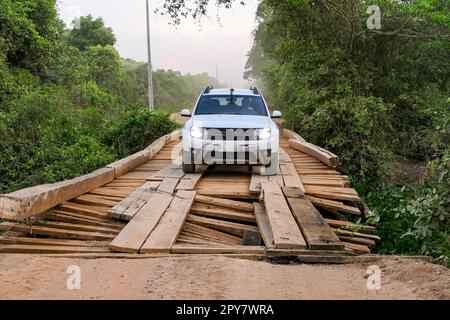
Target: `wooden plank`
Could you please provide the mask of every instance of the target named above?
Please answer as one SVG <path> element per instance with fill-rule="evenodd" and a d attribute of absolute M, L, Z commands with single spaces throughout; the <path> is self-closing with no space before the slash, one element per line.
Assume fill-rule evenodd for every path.
<path fill-rule="evenodd" d="M 158 188 L 158 192 L 163 192 L 171 195 L 174 193 L 177 186 L 179 182 L 179 179 L 177 178 L 165 178 L 161 183 Z"/>
<path fill-rule="evenodd" d="M 365 232 L 374 233 L 376 230 L 376 228 L 372 226 L 362 225 L 352 223 L 348 221 L 335 220 L 329 219 L 325 219 L 325 223 L 326 221 L 330 226 L 337 227 L 342 227 L 352 229 L 356 231 L 364 230 Z"/>
<path fill-rule="evenodd" d="M 195 202 L 218 206 L 223 207 L 239 210 L 250 212 L 253 212 L 254 210 L 253 204 L 241 201 L 237 201 L 226 199 L 209 197 L 198 195 L 196 195 L 195 200 Z"/>
<path fill-rule="evenodd" d="M 213 243 L 230 246 L 231 245 L 242 245 L 243 240 L 240 238 L 236 238 L 239 240 L 235 241 L 221 237 L 217 237 L 213 235 L 195 231 L 184 229 L 183 229 L 181 233 L 179 238 L 177 239 L 177 243 L 186 239 L 185 237 L 183 238 L 180 236 L 182 235 L 191 237 L 201 241 L 206 244 Z M 209 230 L 216 231 L 211 229 L 205 228 Z"/>
<path fill-rule="evenodd" d="M 324 149 L 307 142 L 303 142 L 296 140 L 291 139 L 289 142 L 289 146 L 294 149 L 300 151 L 309 155 L 325 164 L 330 167 L 337 167 L 341 165 L 338 157 L 334 154 Z"/>
<path fill-rule="evenodd" d="M 66 246 L 85 247 L 89 246 L 94 247 L 107 247 L 109 244 L 109 242 L 101 241 L 88 241 L 72 240 L 50 239 L 37 238 L 17 237 L 0 236 L 0 244 L 7 244 L 28 245 L 51 246 Z"/>
<path fill-rule="evenodd" d="M 302 198 L 286 196 L 290 208 L 308 244 L 308 247 L 313 250 L 344 250 L 344 246 L 336 235 L 320 214 L 314 207 L 309 200 Z"/>
<path fill-rule="evenodd" d="M 141 194 L 139 198 L 132 202 L 130 206 L 121 214 L 120 219 L 126 221 L 131 221 L 135 216 L 150 200 L 154 195 L 157 191 L 152 189 L 147 189 Z"/>
<path fill-rule="evenodd" d="M 30 234 L 47 236 L 58 238 L 62 238 L 78 240 L 94 240 L 105 241 L 114 239 L 114 235 L 95 232 L 91 232 L 68 230 L 60 229 L 37 226 L 30 227 L 26 225 L 15 223 L 5 222 L 0 224 L 0 230 L 9 231 L 21 232 Z"/>
<path fill-rule="evenodd" d="M 282 249 L 301 249 L 306 248 L 306 243 L 285 199 L 280 186 L 272 182 L 262 182 L 262 187 L 265 207 L 271 228 L 275 247 Z"/>
<path fill-rule="evenodd" d="M 203 175 L 203 171 L 201 172 L 186 174 L 184 176 L 180 181 L 180 182 L 177 187 L 177 190 L 195 190 L 195 188 L 202 177 Z"/>
<path fill-rule="evenodd" d="M 258 232 L 258 228 L 253 226 L 246 225 L 232 222 L 224 221 L 213 219 L 201 217 L 194 215 L 190 214 L 186 220 L 191 223 L 221 231 L 242 237 L 244 231 L 249 231 Z"/>
<path fill-rule="evenodd" d="M 361 202 L 361 199 L 356 195 L 339 193 L 327 192 L 318 190 L 314 190 L 314 192 L 312 193 L 307 193 L 307 194 L 317 198 L 322 198 L 336 200 L 348 201 Z"/>
<path fill-rule="evenodd" d="M 305 188 L 300 177 L 297 172 L 293 164 L 291 163 L 286 163 L 284 164 L 280 164 L 280 167 L 281 173 L 283 177 L 284 182 L 284 186 L 289 187 L 294 187 L 299 188 L 304 192 L 305 192 Z"/>
<path fill-rule="evenodd" d="M 310 193 L 311 194 L 324 192 L 329 193 L 333 193 L 351 195 L 358 196 L 358 194 L 355 189 L 349 188 L 330 187 L 322 186 L 307 186 L 306 189 L 306 193 Z"/>
<path fill-rule="evenodd" d="M 344 242 L 345 248 L 354 251 L 355 253 L 362 254 L 370 254 L 370 249 L 366 246 L 352 243 Z"/>
<path fill-rule="evenodd" d="M 138 210 L 144 205 L 154 192 L 147 192 L 150 190 L 156 190 L 160 183 L 158 182 L 147 182 L 142 186 L 138 188 L 134 191 L 126 198 L 108 211 L 108 215 L 115 218 L 120 219 L 122 218 L 122 215 L 128 216 L 133 217 Z M 127 215 L 125 213 L 132 205 L 135 209 L 136 207 L 135 212 L 130 212 L 134 210 L 131 208 Z M 142 198 L 145 199 L 145 202 L 138 200 Z M 138 201 L 139 203 L 137 204 L 133 206 L 133 204 Z"/>
<path fill-rule="evenodd" d="M 357 244 L 369 247 L 370 248 L 375 246 L 376 244 L 377 243 L 373 240 L 364 238 L 357 237 L 339 236 L 339 239 L 342 241 L 349 243 Z"/>
<path fill-rule="evenodd" d="M 256 217 L 258 227 L 261 235 L 267 248 L 275 248 L 274 243 L 272 231 L 271 229 L 269 220 L 265 209 L 263 205 L 258 202 L 254 202 L 254 213 Z"/>
<path fill-rule="evenodd" d="M 276 174 L 278 175 L 268 176 L 268 180 L 269 184 L 271 182 L 278 184 L 280 187 L 284 187 L 285 186 L 283 177 L 281 173 Z"/>
<path fill-rule="evenodd" d="M 191 211 L 192 213 L 200 216 L 216 218 L 222 218 L 231 220 L 235 220 L 245 222 L 250 222 L 255 223 L 256 221 L 255 215 L 233 209 L 219 207 L 203 204 L 195 203 L 192 207 Z"/>
<path fill-rule="evenodd" d="M 128 253 L 137 253 L 156 226 L 164 213 L 169 206 L 173 199 L 173 196 L 165 193 L 155 193 L 143 207 L 138 212 L 134 217 L 111 243 L 110 248 L 114 251 Z"/>
<path fill-rule="evenodd" d="M 322 207 L 325 208 L 332 209 L 356 215 L 361 215 L 361 212 L 359 208 L 354 207 L 346 205 L 345 205 L 341 202 L 333 200 L 325 199 L 323 199 L 309 195 L 306 197 L 316 206 Z"/>
<path fill-rule="evenodd" d="M 265 247 L 239 246 L 221 247 L 199 246 L 195 246 L 179 245 L 177 244 L 171 247 L 171 253 L 176 254 L 239 254 L 263 254 L 265 250 Z"/>
<path fill-rule="evenodd" d="M 100 198 L 99 197 L 91 196 L 85 194 L 71 200 L 73 202 L 82 204 L 99 206 L 112 207 L 116 205 L 116 204 L 120 202 L 120 200 L 113 201 Z"/>
<path fill-rule="evenodd" d="M 370 239 L 378 241 L 382 240 L 381 239 L 379 236 L 375 235 L 363 234 L 363 233 L 348 231 L 349 230 L 334 229 L 334 232 L 339 235 L 342 236 L 358 237 Z"/>
<path fill-rule="evenodd" d="M 52 212 L 44 214 L 39 216 L 41 218 L 52 221 L 60 222 L 77 223 L 87 225 L 102 227 L 118 230 L 120 231 L 124 226 L 120 224 L 115 223 L 111 223 L 107 221 L 84 216 L 71 213 L 64 213 L 57 211 Z"/>
<path fill-rule="evenodd" d="M 88 206 L 69 202 L 64 204 L 57 207 L 58 210 L 62 211 L 71 212 L 93 217 L 102 218 L 106 219 L 109 218 L 107 212 L 108 209 L 104 207 L 103 208 L 99 208 L 91 206 Z"/>
<path fill-rule="evenodd" d="M 260 173 L 254 172 L 251 177 L 250 185 L 249 189 L 250 193 L 259 195 L 261 192 L 261 181 L 268 181 L 270 177 L 266 176 L 261 176 Z"/>
<path fill-rule="evenodd" d="M 149 146 L 146 149 L 139 152 L 124 159 L 122 159 L 109 165 L 108 164 L 108 168 L 114 169 L 115 175 L 116 178 L 122 176 L 128 172 L 145 163 L 153 157 L 165 146 L 167 142 L 171 140 L 172 134 L 170 134 L 160 138 L 156 140 Z"/>
<path fill-rule="evenodd" d="M 283 134 L 287 139 L 291 139 L 296 140 L 302 142 L 306 142 L 305 139 L 298 134 L 291 130 L 284 128 L 282 132 L 283 132 Z"/>
<path fill-rule="evenodd" d="M 183 227 L 183 231 L 192 232 L 197 234 L 203 237 L 225 242 L 229 242 L 231 244 L 235 244 L 239 245 L 242 244 L 243 240 L 241 237 L 233 235 L 223 232 L 202 226 L 186 222 Z"/>
<path fill-rule="evenodd" d="M 104 227 L 96 226 L 82 224 L 68 223 L 62 222 L 46 221 L 38 220 L 34 222 L 34 225 L 39 226 L 50 228 L 69 230 L 79 231 L 94 232 L 98 232 L 106 234 L 110 234 L 115 235 L 119 233 L 119 230 L 115 229 L 112 229 Z"/>
<path fill-rule="evenodd" d="M 0 218 L 12 220 L 18 220 L 37 215 L 60 204 L 108 183 L 114 180 L 114 170 L 105 168 L 74 179 L 58 183 L 38 186 L 21 190 L 15 192 L 0 196 Z"/>
<path fill-rule="evenodd" d="M 294 187 L 283 187 L 282 190 L 285 197 L 297 198 L 301 198 L 301 199 L 305 198 L 305 196 L 303 192 L 300 188 Z"/>
<path fill-rule="evenodd" d="M 0 253 L 12 253 L 35 254 L 55 254 L 78 253 L 107 253 L 111 251 L 108 248 L 98 247 L 91 247 L 93 246 L 86 247 L 64 246 L 50 246 L 28 245 L 16 245 L 0 245 Z"/>
<path fill-rule="evenodd" d="M 150 180 L 161 181 L 168 177 L 177 170 L 181 169 L 181 165 L 176 163 L 170 163 L 170 164 L 162 168 L 161 170 L 147 178 L 147 180 Z"/>
<path fill-rule="evenodd" d="M 178 191 L 174 199 L 156 227 L 150 234 L 148 238 L 140 250 L 141 253 L 170 253 L 170 249 L 176 241 L 177 237 L 180 232 L 193 203 L 195 196 L 195 191 Z"/>

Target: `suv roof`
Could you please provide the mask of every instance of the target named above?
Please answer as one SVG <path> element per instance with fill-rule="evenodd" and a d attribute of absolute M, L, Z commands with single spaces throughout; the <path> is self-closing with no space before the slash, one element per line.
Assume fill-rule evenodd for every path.
<path fill-rule="evenodd" d="M 211 89 L 208 91 L 203 93 L 203 95 L 229 95 L 232 89 L 231 88 L 220 88 L 218 89 Z M 254 94 L 256 93 L 252 90 L 238 89 L 233 89 L 234 90 L 233 93 L 234 95 L 247 96 L 258 96 L 261 94 Z"/>

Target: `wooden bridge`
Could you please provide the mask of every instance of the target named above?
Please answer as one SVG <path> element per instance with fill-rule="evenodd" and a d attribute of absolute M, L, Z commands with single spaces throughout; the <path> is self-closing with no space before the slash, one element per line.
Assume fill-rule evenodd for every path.
<path fill-rule="evenodd" d="M 336 170 L 339 165 L 337 156 L 307 142 L 291 131 L 284 129 L 281 139 L 280 164 L 279 175 L 271 177 L 262 176 L 248 166 L 227 166 L 203 167 L 194 174 L 184 174 L 179 160 L 181 152 L 181 133 L 177 131 L 156 141 L 145 150 L 85 176 L 56 184 L 39 186 L 0 196 L 0 217 L 11 221 L 0 223 L 0 253 L 22 253 L 85 257 L 148 257 L 172 254 L 215 254 L 266 259 L 288 257 L 306 262 L 325 262 L 338 263 L 350 261 L 353 255 L 368 254 L 378 238 L 373 227 L 353 224 L 344 215 L 366 216 L 368 209 L 355 190 L 350 187 L 348 177 Z"/>

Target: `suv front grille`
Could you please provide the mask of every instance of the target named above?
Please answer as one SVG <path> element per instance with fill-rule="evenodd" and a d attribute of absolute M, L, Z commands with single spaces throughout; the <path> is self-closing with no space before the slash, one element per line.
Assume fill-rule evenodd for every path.
<path fill-rule="evenodd" d="M 214 128 L 203 128 L 203 140 L 218 141 L 257 141 L 258 139 L 257 129 L 236 129 Z"/>

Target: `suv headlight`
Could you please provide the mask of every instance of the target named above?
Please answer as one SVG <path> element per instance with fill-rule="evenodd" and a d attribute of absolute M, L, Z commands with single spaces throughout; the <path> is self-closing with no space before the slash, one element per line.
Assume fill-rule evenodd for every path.
<path fill-rule="evenodd" d="M 192 127 L 190 132 L 192 137 L 197 138 L 202 138 L 203 135 L 202 128 L 201 128 L 197 126 L 194 126 Z"/>
<path fill-rule="evenodd" d="M 266 140 L 270 138 L 271 136 L 271 129 L 269 128 L 258 129 L 258 139 L 261 140 Z"/>

